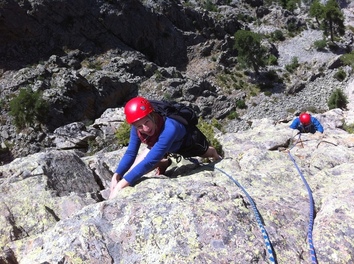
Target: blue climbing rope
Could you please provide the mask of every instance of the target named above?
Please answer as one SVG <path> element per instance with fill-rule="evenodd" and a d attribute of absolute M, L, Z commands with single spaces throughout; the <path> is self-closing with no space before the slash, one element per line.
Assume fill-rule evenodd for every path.
<path fill-rule="evenodd" d="M 258 225 L 262 233 L 263 237 L 269 257 L 270 264 L 271 263 L 277 264 L 276 260 L 272 245 L 269 238 L 266 230 L 262 222 L 260 214 L 252 198 L 238 181 L 236 180 L 230 175 L 221 169 L 217 168 L 214 164 L 213 166 L 208 164 L 207 166 L 210 166 L 216 169 L 225 175 L 235 183 L 243 192 L 245 194 L 251 205 Z M 196 164 L 202 165 L 204 165 L 199 163 L 197 159 L 191 158 L 187 159 Z"/>
<path fill-rule="evenodd" d="M 311 260 L 311 263 L 316 264 L 318 263 L 317 260 L 316 254 L 313 242 L 312 233 L 314 221 L 314 200 L 313 198 L 311 189 L 293 157 L 290 152 L 291 149 L 296 145 L 299 140 L 301 140 L 301 133 L 299 133 L 299 138 L 288 152 L 290 158 L 293 162 L 300 176 L 306 187 L 308 192 L 310 208 L 309 213 L 309 220 L 308 233 L 307 233 L 309 248 Z"/>
<path fill-rule="evenodd" d="M 252 198 L 238 181 L 234 179 L 231 175 L 228 174 L 224 171 L 214 166 L 214 168 L 218 170 L 224 174 L 236 184 L 244 193 L 249 201 L 251 205 L 257 221 L 257 223 L 262 233 L 263 237 L 266 247 L 269 257 L 269 261 L 272 263 L 276 263 L 275 256 L 270 240 L 261 219 L 260 214 Z"/>

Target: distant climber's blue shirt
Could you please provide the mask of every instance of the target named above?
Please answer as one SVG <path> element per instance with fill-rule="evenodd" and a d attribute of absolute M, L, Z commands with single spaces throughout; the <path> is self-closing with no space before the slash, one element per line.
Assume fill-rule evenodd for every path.
<path fill-rule="evenodd" d="M 310 124 L 306 126 L 302 125 L 298 117 L 294 119 L 291 125 L 290 124 L 290 128 L 299 130 L 302 133 L 314 133 L 317 131 L 321 133 L 325 132 L 324 131 L 323 127 L 321 124 L 315 117 L 311 116 L 311 124 Z"/>
<path fill-rule="evenodd" d="M 157 141 L 148 153 L 146 157 L 130 171 L 125 175 L 134 162 L 138 154 L 139 149 L 141 144 L 142 143 L 137 134 L 137 130 L 133 125 L 131 128 L 130 135 L 130 139 L 128 147 L 115 172 L 124 177 L 129 183 L 131 185 L 138 179 L 148 172 L 152 170 L 159 161 L 163 158 L 166 153 L 176 153 L 181 147 L 185 136 L 187 132 L 185 126 L 177 121 L 173 119 L 167 117 L 162 131 Z"/>

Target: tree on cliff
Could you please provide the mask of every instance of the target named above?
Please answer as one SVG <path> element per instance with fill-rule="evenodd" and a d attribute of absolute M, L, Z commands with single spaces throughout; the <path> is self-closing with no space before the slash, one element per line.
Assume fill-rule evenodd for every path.
<path fill-rule="evenodd" d="M 328 0 L 324 7 L 324 12 L 323 16 L 324 18 L 323 22 L 323 26 L 325 34 L 326 35 L 330 34 L 332 43 L 334 40 L 334 35 L 340 35 L 340 36 L 344 35 L 345 31 L 344 20 L 344 16 L 336 0 Z"/>
<path fill-rule="evenodd" d="M 315 0 L 311 5 L 309 11 L 309 15 L 315 18 L 318 24 L 320 24 L 322 29 L 324 30 L 324 35 L 326 36 L 330 35 L 332 43 L 336 35 L 342 36 L 345 32 L 344 20 L 344 16 L 336 0 L 328 0 L 325 5 L 321 4 L 319 0 Z"/>
<path fill-rule="evenodd" d="M 321 4 L 320 0 L 314 0 L 311 5 L 309 9 L 309 13 L 310 17 L 316 18 L 315 19 L 319 27 L 321 25 L 320 20 L 322 19 L 324 6 Z"/>
<path fill-rule="evenodd" d="M 248 67 L 252 67 L 257 75 L 259 75 L 259 69 L 265 66 L 267 61 L 266 54 L 266 50 L 261 44 L 261 35 L 250 31 L 244 30 L 240 30 L 235 33 L 235 42 L 234 47 L 238 53 L 238 61 L 242 64 Z"/>

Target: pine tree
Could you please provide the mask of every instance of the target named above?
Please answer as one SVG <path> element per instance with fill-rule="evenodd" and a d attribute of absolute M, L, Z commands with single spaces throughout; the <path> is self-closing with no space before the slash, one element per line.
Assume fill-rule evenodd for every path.
<path fill-rule="evenodd" d="M 336 0 L 328 0 L 323 9 L 323 22 L 322 22 L 324 29 L 325 35 L 330 35 L 332 43 L 334 40 L 334 36 L 338 34 L 340 36 L 344 35 L 345 31 L 344 20 L 344 16 Z"/>
<path fill-rule="evenodd" d="M 320 0 L 314 0 L 311 5 L 309 9 L 309 15 L 312 17 L 314 17 L 319 27 L 321 25 L 320 20 L 322 19 L 324 11 L 324 7 L 320 2 Z"/>
<path fill-rule="evenodd" d="M 252 67 L 257 75 L 259 75 L 259 68 L 266 66 L 266 50 L 261 44 L 261 35 L 250 31 L 244 30 L 240 30 L 235 33 L 235 42 L 234 47 L 238 53 L 238 61 L 248 67 Z"/>

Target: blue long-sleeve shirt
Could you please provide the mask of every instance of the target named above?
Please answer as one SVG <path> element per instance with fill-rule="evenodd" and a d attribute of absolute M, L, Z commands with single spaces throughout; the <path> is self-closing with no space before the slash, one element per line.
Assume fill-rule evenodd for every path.
<path fill-rule="evenodd" d="M 133 125 L 131 128 L 130 135 L 130 139 L 128 147 L 115 172 L 124 177 L 124 178 L 131 185 L 138 179 L 148 172 L 152 170 L 159 161 L 163 158 L 166 153 L 174 153 L 179 150 L 182 145 L 184 137 L 187 132 L 185 126 L 177 121 L 173 119 L 167 117 L 162 131 L 157 141 L 148 153 L 146 157 L 130 171 L 125 175 L 125 174 L 130 168 L 134 162 L 138 154 L 139 149 L 141 144 L 142 143 L 137 134 L 137 130 Z"/>
<path fill-rule="evenodd" d="M 294 119 L 291 125 L 290 124 L 290 128 L 294 129 L 298 129 L 301 133 L 310 133 L 314 134 L 317 131 L 321 133 L 325 132 L 324 131 L 323 127 L 321 124 L 315 117 L 311 116 L 311 122 L 310 124 L 306 126 L 302 125 L 298 117 Z"/>

